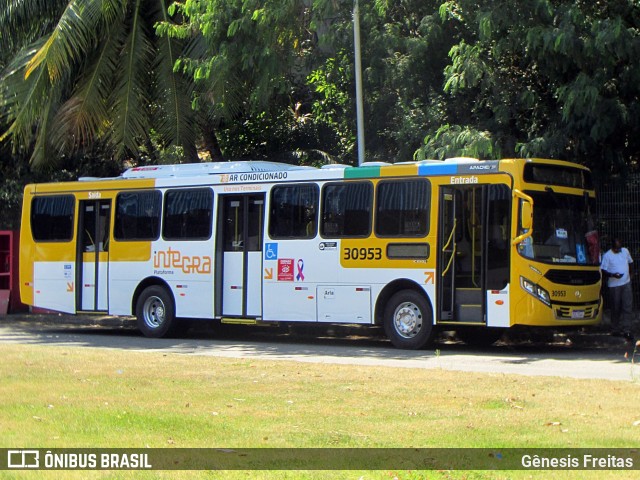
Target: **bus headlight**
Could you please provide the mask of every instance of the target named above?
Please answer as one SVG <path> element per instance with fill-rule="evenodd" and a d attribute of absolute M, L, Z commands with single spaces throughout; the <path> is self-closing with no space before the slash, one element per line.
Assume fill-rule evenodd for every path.
<path fill-rule="evenodd" d="M 540 301 L 546 305 L 550 307 L 551 305 L 550 296 L 548 292 L 543 288 L 539 286 L 533 282 L 521 276 L 520 279 L 521 283 L 521 287 L 528 293 L 535 297 Z"/>
<path fill-rule="evenodd" d="M 523 289 L 532 295 L 536 296 L 536 292 L 535 288 L 536 286 L 534 283 L 523 277 L 520 277 L 521 281 L 521 285 Z"/>
<path fill-rule="evenodd" d="M 548 306 L 551 306 L 551 303 L 549 293 L 544 289 L 538 286 L 536 288 L 537 295 L 540 300 Z"/>

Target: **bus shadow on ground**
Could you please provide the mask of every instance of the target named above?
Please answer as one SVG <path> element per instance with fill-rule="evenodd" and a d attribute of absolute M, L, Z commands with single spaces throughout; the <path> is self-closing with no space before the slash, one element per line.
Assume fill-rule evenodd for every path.
<path fill-rule="evenodd" d="M 209 321 L 191 321 L 180 337 L 156 339 L 144 337 L 136 328 L 135 319 L 116 317 L 40 316 L 30 315 L 9 316 L 0 321 L 0 326 L 10 326 L 13 331 L 23 331 L 29 338 L 23 343 L 124 349 L 122 350 L 159 350 L 178 353 L 229 356 L 258 356 L 281 358 L 309 357 L 332 358 L 365 358 L 396 360 L 426 360 L 443 355 L 472 356 L 499 356 L 502 363 L 525 364 L 551 358 L 561 360 L 604 360 L 628 363 L 624 353 L 633 355 L 634 342 L 596 330 L 579 330 L 566 332 L 514 330 L 508 332 L 494 345 L 482 347 L 467 345 L 457 339 L 454 331 L 442 331 L 431 347 L 424 350 L 399 350 L 391 346 L 381 327 L 340 325 L 293 325 L 268 327 L 235 325 L 223 325 Z"/>

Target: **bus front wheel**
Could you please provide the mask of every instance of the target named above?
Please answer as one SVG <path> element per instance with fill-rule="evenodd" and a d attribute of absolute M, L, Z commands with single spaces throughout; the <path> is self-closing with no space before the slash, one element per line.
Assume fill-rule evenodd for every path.
<path fill-rule="evenodd" d="M 150 286 L 143 291 L 137 301 L 136 307 L 137 327 L 146 337 L 159 338 L 171 335 L 176 330 L 175 308 L 173 299 L 166 289 L 160 286 Z"/>
<path fill-rule="evenodd" d="M 384 317 L 384 328 L 387 336 L 395 347 L 403 349 L 419 349 L 425 347 L 432 339 L 434 333 L 432 309 L 424 296 L 413 290 L 405 290 L 395 293 L 386 305 Z"/>

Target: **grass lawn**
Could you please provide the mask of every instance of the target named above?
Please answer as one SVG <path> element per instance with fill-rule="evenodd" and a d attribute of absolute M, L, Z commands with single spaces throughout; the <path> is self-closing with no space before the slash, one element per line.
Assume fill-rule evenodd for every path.
<path fill-rule="evenodd" d="M 0 424 L 2 433 L 0 448 L 226 448 L 377 447 L 590 448 L 640 447 L 640 383 L 456 372 L 447 371 L 228 359 L 201 356 L 45 346 L 3 345 L 0 367 Z M 546 478 L 633 478 L 633 472 L 539 472 L 519 471 L 497 472 L 415 472 L 411 471 L 275 472 L 265 471 L 203 472 L 0 472 L 2 478 L 67 478 L 274 478 L 435 479 Z"/>

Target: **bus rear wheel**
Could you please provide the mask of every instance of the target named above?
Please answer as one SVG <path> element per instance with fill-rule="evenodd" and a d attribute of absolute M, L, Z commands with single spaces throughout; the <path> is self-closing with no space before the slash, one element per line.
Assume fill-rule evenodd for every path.
<path fill-rule="evenodd" d="M 172 335 L 176 330 L 175 308 L 173 298 L 165 288 L 160 286 L 150 286 L 143 291 L 137 301 L 136 307 L 137 327 L 146 337 L 159 338 Z"/>
<path fill-rule="evenodd" d="M 424 296 L 413 290 L 403 290 L 393 295 L 386 306 L 384 316 L 384 327 L 386 335 L 395 347 L 403 349 L 419 349 L 425 347 L 432 339 L 434 334 L 432 309 Z"/>

